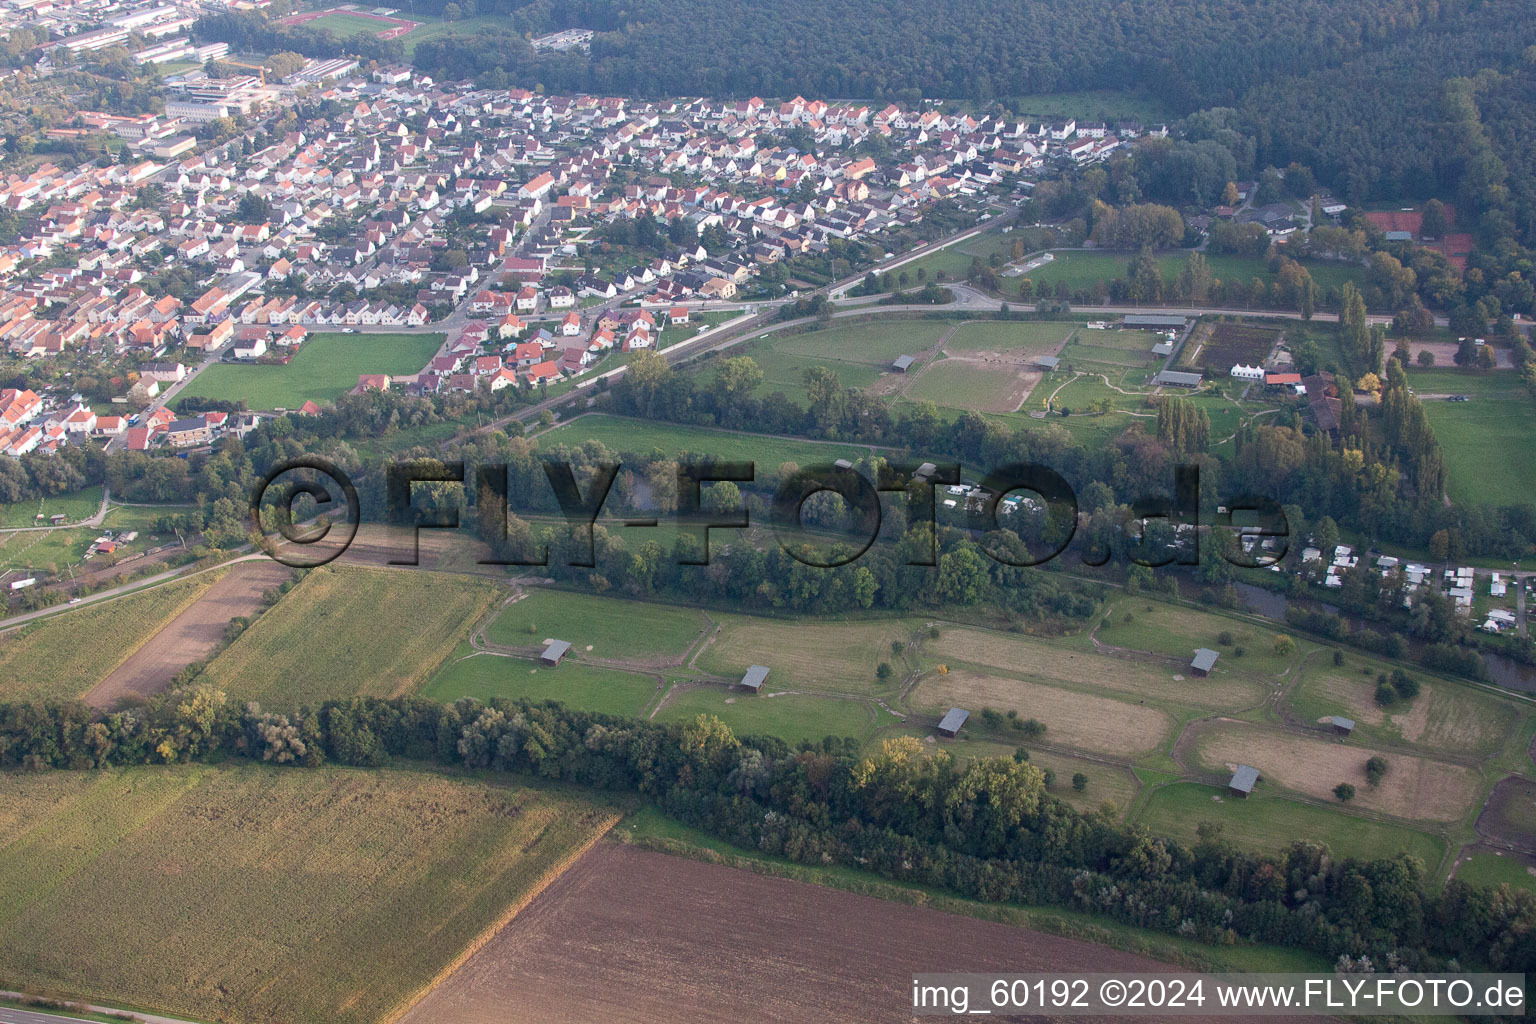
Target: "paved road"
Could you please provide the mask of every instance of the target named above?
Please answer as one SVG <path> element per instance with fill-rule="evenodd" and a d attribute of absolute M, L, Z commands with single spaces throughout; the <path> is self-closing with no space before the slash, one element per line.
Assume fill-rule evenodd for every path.
<path fill-rule="evenodd" d="M 0 1024 L 60 1024 L 80 1021 L 84 1019 L 61 1013 L 0 1007 Z M 84 1011 L 100 1014 L 128 1015 L 130 1019 L 148 1024 L 193 1024 L 181 1019 L 122 1010 L 116 1008 L 96 1006 L 87 1004 L 80 1008 Z M 17 994 L 7 992 L 0 995 L 12 999 Z"/>

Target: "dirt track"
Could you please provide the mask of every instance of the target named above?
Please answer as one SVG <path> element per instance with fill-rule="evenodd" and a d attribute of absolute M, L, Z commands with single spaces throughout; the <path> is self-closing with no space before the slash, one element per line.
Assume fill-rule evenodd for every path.
<path fill-rule="evenodd" d="M 292 570 L 273 561 L 239 562 L 195 602 L 165 626 L 86 695 L 86 703 L 106 709 L 128 695 L 150 695 L 166 687 L 183 668 L 215 651 L 230 619 L 251 615 L 260 609 L 263 594 L 292 576 Z"/>
<path fill-rule="evenodd" d="M 636 1024 L 774 1021 L 780 1024 L 908 1021 L 913 971 L 1172 971 L 1156 960 L 1075 940 L 604 842 L 592 849 L 452 976 L 402 1018 L 402 1024 L 556 1024 L 613 1020 Z M 1142 1018 L 1114 1017 L 1119 1024 Z"/>

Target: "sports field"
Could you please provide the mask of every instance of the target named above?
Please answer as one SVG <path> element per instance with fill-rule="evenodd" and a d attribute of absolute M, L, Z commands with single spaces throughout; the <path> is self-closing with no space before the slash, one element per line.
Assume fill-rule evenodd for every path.
<path fill-rule="evenodd" d="M 508 785 L 474 783 L 414 772 L 242 767 L 145 768 L 96 772 L 10 773 L 0 776 L 0 973 L 8 985 L 233 1024 L 373 1024 L 399 1010 L 551 881 L 618 818 L 614 809 L 598 798 Z"/>
<path fill-rule="evenodd" d="M 486 639 L 493 644 L 511 647 L 539 647 L 547 637 L 569 641 L 576 656 L 603 659 L 678 659 L 703 636 L 709 621 L 702 611 L 580 593 L 534 588 L 502 610 L 486 629 Z"/>
<path fill-rule="evenodd" d="M 443 334 L 363 334 L 314 333 L 287 365 L 243 365 L 220 362 L 199 374 L 173 404 L 180 405 L 185 398 L 198 397 L 232 402 L 245 401 L 248 407 L 255 410 L 296 409 L 306 401 L 330 402 L 356 387 L 360 373 L 411 375 L 420 372 L 444 341 Z"/>
<path fill-rule="evenodd" d="M 208 572 L 188 580 L 173 582 L 138 593 L 55 614 L 0 636 L 0 700 L 71 700 L 83 696 L 199 597 L 219 576 Z"/>
<path fill-rule="evenodd" d="M 357 695 L 393 696 L 410 692 L 464 640 L 501 591 L 485 579 L 415 570 L 366 569 L 333 565 L 314 570 L 210 664 L 203 678 L 235 698 L 279 706 Z"/>
<path fill-rule="evenodd" d="M 343 38 L 358 35 L 377 35 L 381 32 L 396 27 L 383 21 L 342 12 L 332 12 L 304 23 L 305 27 L 316 30 L 325 30 Z"/>
<path fill-rule="evenodd" d="M 559 701 L 575 709 L 618 715 L 638 716 L 658 694 L 658 682 L 651 676 L 582 664 L 569 659 L 554 669 L 533 660 L 462 651 L 438 671 L 418 692 L 422 696 L 448 703 L 465 696 L 485 700 L 496 698 Z"/>

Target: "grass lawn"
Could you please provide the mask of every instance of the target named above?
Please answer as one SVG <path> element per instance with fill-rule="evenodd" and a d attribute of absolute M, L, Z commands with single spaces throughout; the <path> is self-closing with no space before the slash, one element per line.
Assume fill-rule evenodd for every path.
<path fill-rule="evenodd" d="M 1071 323 L 1020 321 L 972 321 L 958 325 L 946 344 L 946 350 L 957 352 L 982 351 L 1011 351 L 1022 350 L 1033 353 L 1046 353 L 1067 342 L 1078 325 Z"/>
<path fill-rule="evenodd" d="M 100 509 L 103 488 L 98 485 L 65 494 L 48 497 L 33 501 L 0 505 L 0 529 L 4 529 L 48 525 L 48 517 L 55 514 L 65 514 L 71 523 L 90 518 Z"/>
<path fill-rule="evenodd" d="M 701 653 L 696 663 L 702 669 L 728 679 L 738 679 L 751 665 L 763 665 L 771 670 L 764 692 L 789 689 L 867 695 L 892 690 L 899 682 L 899 672 L 883 683 L 876 678 L 878 663 L 892 660 L 891 640 L 908 641 L 917 622 L 910 620 L 849 621 L 763 618 L 743 616 L 719 616 L 722 630 Z"/>
<path fill-rule="evenodd" d="M 739 736 L 760 734 L 778 736 L 794 746 L 802 741 L 817 742 L 827 736 L 851 736 L 863 741 L 873 733 L 876 723 L 875 705 L 862 701 L 804 694 L 756 695 L 744 690 L 701 687 L 672 695 L 657 714 L 657 721 L 688 721 L 700 714 L 715 715 Z M 766 690 L 773 686 L 771 678 Z M 887 715 L 885 720 L 896 721 Z"/>
<path fill-rule="evenodd" d="M 446 664 L 418 694 L 444 703 L 470 696 L 484 701 L 495 697 L 559 701 L 577 709 L 617 715 L 638 716 L 656 694 L 657 684 L 652 677 L 586 665 L 568 659 L 560 666 L 552 669 L 526 659 L 478 654 Z"/>
<path fill-rule="evenodd" d="M 1531 504 L 1530 480 L 1536 479 L 1536 402 L 1522 390 L 1503 396 L 1491 391 L 1514 374 L 1489 374 L 1484 377 L 1469 375 L 1447 392 L 1473 395 L 1472 400 L 1461 403 L 1429 398 L 1423 402 L 1424 410 L 1445 453 L 1448 493 L 1453 500 L 1469 504 L 1500 505 Z M 1439 384 L 1422 380 L 1416 373 L 1408 378 L 1415 391 L 1441 393 Z M 1479 394 L 1471 385 L 1476 384 L 1489 390 Z"/>
<path fill-rule="evenodd" d="M 249 408 L 260 410 L 297 409 L 306 401 L 329 402 L 356 387 L 359 374 L 376 373 L 408 375 L 420 372 L 444 340 L 443 334 L 355 334 L 326 333 L 313 335 L 288 365 L 243 365 L 219 363 L 202 372 L 176 401 L 178 407 L 188 397 L 246 402 Z"/>
<path fill-rule="evenodd" d="M 1228 672 L 1279 674 L 1311 647 L 1307 641 L 1295 637 L 1296 653 L 1288 657 L 1274 653 L 1275 637 L 1281 634 L 1290 635 L 1280 623 L 1271 629 L 1175 605 L 1128 596 L 1120 596 L 1113 602 L 1096 635 L 1103 642 L 1117 646 L 1159 653 L 1182 659 L 1193 657 L 1194 649 L 1203 647 L 1216 650 L 1222 655 L 1212 676 Z M 1231 634 L 1232 645 L 1220 644 L 1222 633 Z M 1243 657 L 1235 656 L 1235 647 L 1244 647 Z"/>
<path fill-rule="evenodd" d="M 1223 837 L 1244 848 L 1270 854 L 1278 853 L 1298 839 L 1325 843 L 1337 857 L 1388 858 L 1404 852 L 1421 859 L 1427 872 L 1433 872 L 1446 854 L 1445 841 L 1430 834 L 1284 798 L 1257 794 L 1245 799 L 1233 798 L 1224 789 L 1193 783 L 1175 783 L 1154 791 L 1137 820 L 1152 832 L 1193 844 L 1200 824 L 1208 822 L 1220 825 Z"/>
<path fill-rule="evenodd" d="M 1014 374 L 972 361 L 946 359 L 935 361 L 923 367 L 917 379 L 908 386 L 903 397 L 910 402 L 932 401 L 938 406 L 962 410 L 1013 411 L 1017 407 L 1018 381 Z"/>
<path fill-rule="evenodd" d="M 839 326 L 778 338 L 772 336 L 756 348 L 823 361 L 847 362 L 877 365 L 884 368 L 899 355 L 917 353 L 933 346 L 951 325 L 940 320 L 909 320 L 871 321 Z"/>
<path fill-rule="evenodd" d="M 616 453 L 649 454 L 655 449 L 672 458 L 687 453 L 710 456 L 722 460 L 755 462 L 765 472 L 773 472 L 785 460 L 804 465 L 831 462 L 839 458 L 856 459 L 869 452 L 869 447 L 767 436 L 598 414 L 589 414 L 560 425 L 541 435 L 538 440 L 540 449 L 547 452 L 561 445 L 575 446 L 594 439 Z"/>
<path fill-rule="evenodd" d="M 1489 886 L 1507 885 L 1536 892 L 1536 876 L 1524 860 L 1513 854 L 1478 853 L 1464 860 L 1456 869 L 1455 878 L 1470 884 Z"/>
<path fill-rule="evenodd" d="M 394 696 L 410 692 L 436 668 L 489 609 L 499 590 L 484 579 L 414 570 L 367 569 L 333 565 L 314 570 L 211 663 L 203 678 L 234 697 L 281 705 L 359 695 Z"/>
<path fill-rule="evenodd" d="M 663 658 L 680 657 L 703 635 L 708 623 L 702 611 L 586 594 L 535 588 L 527 596 L 505 608 L 485 630 L 490 643 L 518 647 L 536 646 L 549 636 L 569 641 L 578 656 L 608 659 Z"/>
<path fill-rule="evenodd" d="M 965 281 L 974 257 L 986 264 L 992 255 L 1000 255 L 1005 261 L 1010 258 L 1014 236 L 993 230 L 987 231 L 902 265 L 893 272 L 897 275 L 907 273 L 909 288 L 918 286 L 918 270 L 925 271 L 925 281 Z"/>
<path fill-rule="evenodd" d="M 196 599 L 217 579 L 217 573 L 206 573 L 189 580 L 173 582 L 137 593 L 50 616 L 0 636 L 0 699 L 8 701 L 72 699 L 83 695 Z"/>
<path fill-rule="evenodd" d="M 0 967 L 9 985 L 233 1024 L 280 1020 L 300 1024 L 369 1024 L 386 1018 L 455 961 L 470 944 L 541 890 L 618 817 L 611 804 L 572 792 L 469 782 L 418 772 L 240 766 L 7 774 L 0 778 Z"/>

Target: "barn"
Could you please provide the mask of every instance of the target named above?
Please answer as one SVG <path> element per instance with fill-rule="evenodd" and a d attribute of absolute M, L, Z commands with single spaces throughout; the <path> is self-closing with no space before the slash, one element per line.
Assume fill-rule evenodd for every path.
<path fill-rule="evenodd" d="M 1258 770 L 1248 765 L 1239 765 L 1229 780 L 1229 791 L 1235 795 L 1244 798 L 1249 796 L 1259 778 Z"/>
<path fill-rule="evenodd" d="M 915 361 L 913 356 L 903 354 L 896 358 L 892 365 L 892 369 L 897 372 L 905 373 L 909 370 Z"/>
<path fill-rule="evenodd" d="M 956 736 L 968 719 L 969 713 L 966 709 L 952 708 L 943 716 L 936 729 L 941 735 L 952 738 Z"/>
<path fill-rule="evenodd" d="M 1335 733 L 1346 736 L 1351 734 L 1356 724 L 1353 720 L 1340 716 L 1335 715 L 1329 718 L 1328 723 Z"/>
<path fill-rule="evenodd" d="M 1207 676 L 1219 657 L 1219 652 L 1208 649 L 1202 648 L 1196 650 L 1189 669 L 1193 675 L 1201 677 Z"/>
<path fill-rule="evenodd" d="M 561 640 L 555 639 L 549 641 L 540 656 L 540 662 L 551 667 L 558 666 L 571 649 L 571 643 Z"/>
<path fill-rule="evenodd" d="M 1122 326 L 1126 328 L 1160 330 L 1181 330 L 1187 325 L 1187 318 L 1183 316 L 1164 314 L 1128 314 L 1123 318 Z"/>
<path fill-rule="evenodd" d="M 749 668 L 740 681 L 741 686 L 751 690 L 755 693 L 759 693 L 770 671 L 767 667 L 755 665 Z"/>
<path fill-rule="evenodd" d="M 1158 373 L 1154 381 L 1155 385 L 1191 388 L 1199 387 L 1203 379 L 1202 374 L 1189 372 L 1165 370 Z"/>

